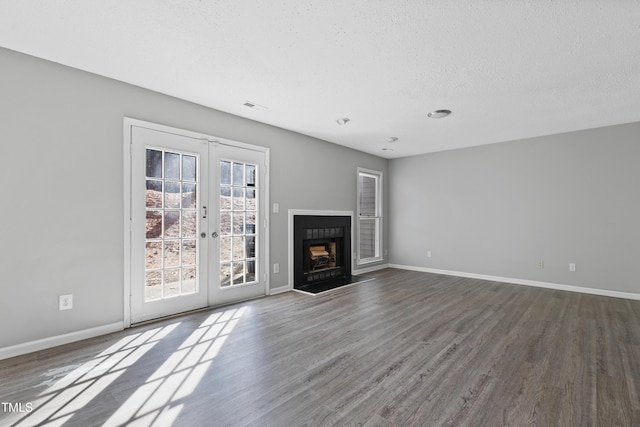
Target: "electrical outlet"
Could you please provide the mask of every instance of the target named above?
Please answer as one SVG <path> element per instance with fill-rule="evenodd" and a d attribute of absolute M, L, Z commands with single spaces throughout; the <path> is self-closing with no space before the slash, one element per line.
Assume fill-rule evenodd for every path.
<path fill-rule="evenodd" d="M 273 273 L 275 274 L 279 273 L 279 265 L 278 263 L 274 263 L 273 266 Z"/>
<path fill-rule="evenodd" d="M 60 295 L 59 298 L 59 311 L 65 310 L 69 310 L 73 308 L 73 295 L 71 294 L 67 294 L 65 295 Z"/>
<path fill-rule="evenodd" d="M 273 213 L 279 213 L 279 203 L 275 202 L 277 203 L 273 203 Z"/>
<path fill-rule="evenodd" d="M 569 266 L 569 271 L 574 272 L 576 271 L 576 264 L 574 263 L 570 263 Z"/>
<path fill-rule="evenodd" d="M 537 264 L 537 268 L 540 269 L 544 269 L 544 261 L 542 260 L 538 260 Z"/>

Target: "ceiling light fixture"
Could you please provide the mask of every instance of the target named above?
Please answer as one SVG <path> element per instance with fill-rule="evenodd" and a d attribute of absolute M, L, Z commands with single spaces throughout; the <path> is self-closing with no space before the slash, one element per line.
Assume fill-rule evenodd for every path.
<path fill-rule="evenodd" d="M 386 141 L 389 143 L 393 143 L 395 142 L 400 138 L 396 137 L 390 137 L 386 138 Z"/>
<path fill-rule="evenodd" d="M 336 120 L 337 124 L 343 126 L 347 124 L 350 120 L 349 118 L 341 118 Z"/>
<path fill-rule="evenodd" d="M 446 117 L 451 114 L 451 110 L 441 109 L 443 110 L 436 110 L 428 113 L 427 115 L 429 118 L 438 119 Z"/>
<path fill-rule="evenodd" d="M 385 147 L 380 150 L 385 151 L 389 151 L 393 152 L 394 150 L 390 148 Z"/>

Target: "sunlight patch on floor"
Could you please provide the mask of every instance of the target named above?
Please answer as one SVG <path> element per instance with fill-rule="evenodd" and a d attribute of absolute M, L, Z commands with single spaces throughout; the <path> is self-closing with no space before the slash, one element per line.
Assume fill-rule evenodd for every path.
<path fill-rule="evenodd" d="M 170 325 L 125 337 L 92 359 L 82 364 L 60 378 L 62 373 L 69 372 L 64 368 L 54 369 L 46 374 L 51 377 L 42 384 L 52 384 L 36 398 L 33 402 L 33 411 L 27 414 L 16 414 L 13 426 L 20 427 L 39 425 L 52 427 L 62 425 L 74 416 L 76 412 L 84 407 L 103 391 L 146 353 L 176 328 L 181 323 L 175 323 Z"/>
<path fill-rule="evenodd" d="M 157 425 L 170 426 L 179 415 L 185 404 L 179 402 L 189 397 L 195 390 L 210 367 L 213 360 L 222 348 L 228 337 L 246 311 L 247 307 L 242 307 L 212 314 L 181 344 L 177 350 L 167 357 L 165 361 L 130 397 L 107 421 L 103 426 Z"/>

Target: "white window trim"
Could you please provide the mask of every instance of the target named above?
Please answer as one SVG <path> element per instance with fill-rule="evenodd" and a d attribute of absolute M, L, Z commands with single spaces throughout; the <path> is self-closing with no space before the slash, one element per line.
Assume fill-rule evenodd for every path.
<path fill-rule="evenodd" d="M 358 167 L 356 178 L 357 196 L 356 203 L 356 225 L 357 229 L 354 234 L 356 239 L 356 265 L 359 266 L 375 263 L 383 260 L 383 203 L 383 172 L 376 170 Z M 377 257 L 361 258 L 360 241 L 360 220 L 361 216 L 360 209 L 360 187 L 359 183 L 361 174 L 373 176 L 377 178 L 376 198 L 376 216 L 372 217 L 378 219 L 378 226 L 376 232 L 376 241 Z"/>

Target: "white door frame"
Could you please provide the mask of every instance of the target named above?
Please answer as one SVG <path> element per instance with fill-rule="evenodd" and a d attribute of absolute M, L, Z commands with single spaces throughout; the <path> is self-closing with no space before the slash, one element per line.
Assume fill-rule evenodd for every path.
<path fill-rule="evenodd" d="M 124 268 L 123 287 L 123 320 L 124 328 L 129 328 L 131 324 L 131 225 L 132 218 L 131 211 L 131 200 L 132 166 L 131 158 L 132 136 L 132 127 L 136 126 L 179 135 L 230 146 L 247 149 L 263 153 L 265 157 L 264 187 L 261 193 L 265 203 L 264 216 L 265 225 L 264 230 L 264 277 L 259 278 L 264 281 L 264 294 L 269 295 L 269 247 L 269 231 L 270 227 L 269 216 L 269 188 L 270 152 L 269 148 L 222 138 L 206 134 L 190 131 L 132 118 L 124 117 L 123 136 L 123 165 L 124 223 L 124 255 L 123 264 Z"/>

